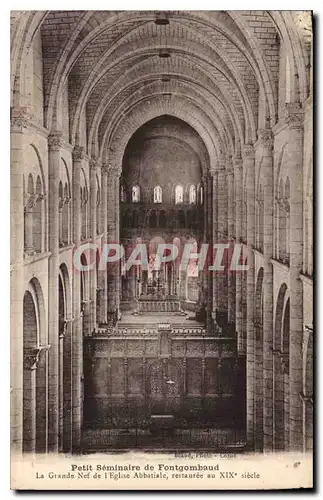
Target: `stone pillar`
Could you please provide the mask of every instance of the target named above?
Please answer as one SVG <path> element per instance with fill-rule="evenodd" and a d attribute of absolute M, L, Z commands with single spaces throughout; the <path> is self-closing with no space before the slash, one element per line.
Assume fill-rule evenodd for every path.
<path fill-rule="evenodd" d="M 213 172 L 212 181 L 213 188 L 212 205 L 212 211 L 213 215 L 212 219 L 213 223 L 212 232 L 212 243 L 213 247 L 217 242 L 218 236 L 218 224 L 217 219 L 218 215 L 217 211 L 218 183 L 218 172 Z M 218 276 L 216 271 L 213 271 L 212 276 L 213 285 L 212 308 L 212 315 L 214 321 L 216 317 L 217 302 L 218 284 L 217 280 Z M 212 252 L 213 258 L 215 255 L 215 251 Z"/>
<path fill-rule="evenodd" d="M 34 248 L 33 235 L 33 210 L 36 204 L 38 196 L 35 194 L 24 194 L 25 205 L 24 208 L 24 250 L 26 254 L 33 254 L 35 250 Z"/>
<path fill-rule="evenodd" d="M 120 198 L 119 194 L 120 190 L 120 174 L 118 170 L 115 175 L 114 184 L 114 189 L 116 194 L 115 207 L 115 241 L 120 245 Z M 116 295 L 116 312 L 118 318 L 120 314 L 120 307 L 121 285 L 121 273 L 120 260 L 116 262 L 115 271 Z"/>
<path fill-rule="evenodd" d="M 24 266 L 23 268 L 24 250 L 24 194 L 23 185 L 24 161 L 25 135 L 28 130 L 30 116 L 25 108 L 14 108 L 11 113 L 11 143 L 10 176 L 11 189 L 10 204 L 10 231 L 11 235 L 10 254 L 10 331 L 11 338 L 10 347 L 10 360 L 11 408 L 10 412 L 11 418 L 11 441 L 12 451 L 22 452 L 23 422 L 23 327 Z"/>
<path fill-rule="evenodd" d="M 36 449 L 36 374 L 38 355 L 39 351 L 35 348 L 26 348 L 24 354 L 24 360 L 23 375 L 24 379 L 23 412 L 24 433 L 23 442 L 23 452 L 35 453 Z"/>
<path fill-rule="evenodd" d="M 267 129 L 262 129 L 258 131 L 259 145 L 262 149 L 261 178 L 263 179 L 264 197 L 264 245 L 263 243 L 264 265 L 263 296 L 264 305 L 263 316 L 263 441 L 264 451 L 273 451 L 273 326 L 273 270 L 271 262 L 273 255 L 273 190 L 274 178 L 273 155 L 273 138 L 271 130 Z"/>
<path fill-rule="evenodd" d="M 218 173 L 217 205 L 218 223 L 218 243 L 228 243 L 227 218 L 227 193 L 225 164 L 220 166 Z M 218 295 L 217 310 L 217 322 L 221 328 L 223 324 L 227 324 L 228 292 L 228 283 L 226 271 L 217 272 Z M 225 265 L 224 258 L 222 264 Z"/>
<path fill-rule="evenodd" d="M 255 341 L 254 322 L 255 266 L 254 256 L 255 236 L 255 159 L 254 148 L 250 145 L 246 145 L 244 149 L 244 162 L 247 173 L 247 234 L 248 256 L 247 265 L 248 263 L 247 280 L 247 325 L 246 360 L 246 381 L 247 385 L 246 390 L 247 394 L 246 398 L 247 410 L 247 444 L 252 450 L 254 442 L 254 430 L 255 414 L 254 397 L 255 375 Z"/>
<path fill-rule="evenodd" d="M 111 168 L 108 175 L 108 210 L 107 214 L 108 220 L 108 231 L 107 240 L 111 243 L 119 243 L 119 174 L 117 169 Z M 107 271 L 108 281 L 108 301 L 107 308 L 109 316 L 114 315 L 118 316 L 119 312 L 120 292 L 120 262 L 110 263 L 109 262 Z"/>
<path fill-rule="evenodd" d="M 209 190 L 210 188 L 207 174 L 203 175 L 204 197 L 204 229 L 203 240 L 198 242 L 198 250 L 200 252 L 201 244 L 208 241 L 210 229 L 209 220 Z M 199 308 L 204 310 L 205 308 L 206 318 L 208 315 L 208 278 L 205 268 L 199 271 L 199 281 L 200 279 L 202 293 L 200 293 L 199 298 Z"/>
<path fill-rule="evenodd" d="M 37 363 L 36 378 L 36 452 L 41 453 L 47 453 L 48 429 L 48 357 L 48 351 L 50 347 L 49 345 L 44 345 L 39 347 L 39 355 Z"/>
<path fill-rule="evenodd" d="M 107 216 L 108 212 L 107 203 L 108 177 L 108 165 L 102 165 L 101 170 L 102 174 L 101 181 L 101 228 L 103 232 L 102 243 L 102 248 L 107 242 Z M 99 312 L 98 323 L 106 323 L 107 319 L 107 270 L 105 265 L 104 269 L 98 271 L 98 284 L 99 308 Z"/>
<path fill-rule="evenodd" d="M 73 294 L 72 313 L 73 317 L 72 334 L 72 438 L 71 442 L 72 450 L 76 451 L 80 448 L 82 419 L 82 409 L 83 403 L 82 399 L 83 357 L 83 336 L 81 308 L 81 272 L 77 270 L 74 265 L 73 284 Z M 83 148 L 76 146 L 73 151 L 72 195 L 73 211 L 73 240 L 76 249 L 80 246 L 81 238 L 81 199 L 80 195 L 81 175 L 81 170 L 85 156 Z"/>
<path fill-rule="evenodd" d="M 48 337 L 51 347 L 49 351 L 49 376 L 48 381 L 49 385 L 48 418 L 48 450 L 52 452 L 57 452 L 58 448 L 59 428 L 59 336 L 58 313 L 58 298 L 59 246 L 59 175 L 61 158 L 62 136 L 61 132 L 53 132 L 48 138 L 48 168 L 49 172 L 48 189 L 48 238 L 50 255 L 49 259 L 48 280 Z"/>
<path fill-rule="evenodd" d="M 206 283 L 207 287 L 207 326 L 212 329 L 212 325 L 213 297 L 213 281 L 211 273 L 208 269 L 212 262 L 210 258 L 211 254 L 209 250 L 204 272 L 207 279 Z M 208 230 L 206 242 L 211 247 L 213 240 L 213 200 L 214 196 L 213 191 L 213 179 L 211 174 L 209 174 L 207 180 L 208 188 L 207 195 L 207 206 L 208 226 Z"/>
<path fill-rule="evenodd" d="M 303 444 L 302 402 L 301 398 L 303 373 L 301 360 L 302 356 L 303 322 L 303 286 L 300 276 L 302 266 L 303 244 L 303 143 L 304 136 L 303 125 L 303 111 L 300 103 L 288 103 L 285 110 L 285 121 L 288 127 L 288 144 L 287 169 L 290 180 L 290 226 L 289 230 L 290 254 L 290 332 L 289 355 L 289 394 L 290 416 L 289 443 L 290 451 L 301 451 Z"/>
<path fill-rule="evenodd" d="M 241 158 L 237 158 L 235 162 L 235 171 L 234 175 L 235 183 L 235 243 L 240 245 L 242 240 L 242 202 L 243 180 L 243 167 Z M 235 313 L 235 326 L 237 337 L 237 348 L 240 355 L 246 355 L 246 340 L 243 336 L 242 307 L 242 280 L 243 278 L 242 271 L 237 271 L 235 283 L 236 288 Z"/>
<path fill-rule="evenodd" d="M 233 241 L 235 229 L 234 226 L 235 211 L 234 210 L 234 171 L 230 160 L 230 164 L 227 168 L 228 194 L 227 219 L 228 217 L 228 241 L 231 242 Z M 228 290 L 228 325 L 230 328 L 230 332 L 233 328 L 235 323 L 235 274 L 227 270 Z"/>
<path fill-rule="evenodd" d="M 90 229 L 91 239 L 92 244 L 96 244 L 97 238 L 97 227 L 96 223 L 97 215 L 97 175 L 98 167 L 97 162 L 95 158 L 91 158 L 89 162 L 90 174 Z M 93 268 L 90 273 L 90 309 L 91 333 L 95 328 L 97 323 L 96 316 L 97 290 L 97 263 Z M 96 254 L 94 258 L 92 254 L 91 259 L 96 259 Z"/>
<path fill-rule="evenodd" d="M 187 270 L 182 270 L 181 268 L 180 273 L 180 300 L 182 301 L 186 301 L 187 299 Z"/>

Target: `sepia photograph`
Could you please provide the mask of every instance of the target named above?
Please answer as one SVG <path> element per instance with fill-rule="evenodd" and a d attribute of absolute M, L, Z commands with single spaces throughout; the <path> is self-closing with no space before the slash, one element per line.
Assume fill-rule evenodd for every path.
<path fill-rule="evenodd" d="M 10 418 L 11 488 L 15 490 L 224 490 L 313 488 L 313 293 L 313 12 L 302 10 L 10 10 Z"/>

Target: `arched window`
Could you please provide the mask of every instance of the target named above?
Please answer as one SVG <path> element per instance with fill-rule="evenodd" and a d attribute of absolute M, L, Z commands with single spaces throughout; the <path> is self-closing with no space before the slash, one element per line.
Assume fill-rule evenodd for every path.
<path fill-rule="evenodd" d="M 33 247 L 35 252 L 42 252 L 43 248 L 43 228 L 44 224 L 43 217 L 43 194 L 42 183 L 39 175 L 38 174 L 36 184 L 36 192 L 35 205 L 33 211 Z"/>
<path fill-rule="evenodd" d="M 132 202 L 135 203 L 139 202 L 140 200 L 140 190 L 139 186 L 135 185 L 137 186 L 133 186 L 132 191 Z"/>
<path fill-rule="evenodd" d="M 62 240 L 63 244 L 69 244 L 70 242 L 70 231 L 71 211 L 71 207 L 70 198 L 71 200 L 69 189 L 67 182 L 66 182 L 64 187 L 63 198 L 64 202 L 62 210 Z"/>
<path fill-rule="evenodd" d="M 123 185 L 121 185 L 120 190 L 120 200 L 122 203 L 126 201 L 125 198 L 125 189 Z"/>
<path fill-rule="evenodd" d="M 178 204 L 183 203 L 183 187 L 181 185 L 177 185 L 175 189 L 175 204 Z"/>
<path fill-rule="evenodd" d="M 203 204 L 203 186 L 201 186 L 200 189 L 200 204 Z"/>
<path fill-rule="evenodd" d="M 195 204 L 196 202 L 196 187 L 195 185 L 191 185 L 189 189 L 189 203 L 191 204 Z"/>
<path fill-rule="evenodd" d="M 162 188 L 160 186 L 156 186 L 154 189 L 154 203 L 162 203 Z"/>

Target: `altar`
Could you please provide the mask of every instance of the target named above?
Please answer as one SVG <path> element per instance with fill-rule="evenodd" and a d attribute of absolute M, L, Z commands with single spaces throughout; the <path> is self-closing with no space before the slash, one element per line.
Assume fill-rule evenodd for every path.
<path fill-rule="evenodd" d="M 180 312 L 181 310 L 179 298 L 177 296 L 173 297 L 172 296 L 163 298 L 158 296 L 150 295 L 142 295 L 138 301 L 138 307 L 137 314 L 143 313 L 158 312 Z"/>

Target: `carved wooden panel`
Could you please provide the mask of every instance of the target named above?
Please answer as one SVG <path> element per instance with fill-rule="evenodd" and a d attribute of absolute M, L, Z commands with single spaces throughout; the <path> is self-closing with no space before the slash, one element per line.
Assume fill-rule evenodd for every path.
<path fill-rule="evenodd" d="M 128 394 L 133 395 L 138 394 L 143 395 L 144 393 L 143 366 L 142 363 L 142 359 L 128 359 Z"/>
<path fill-rule="evenodd" d="M 123 359 L 121 358 L 113 358 L 115 359 L 111 359 L 111 381 L 110 379 L 111 387 L 111 392 L 112 396 L 124 395 L 125 382 L 124 377 L 124 366 Z"/>
<path fill-rule="evenodd" d="M 205 394 L 208 395 L 216 395 L 218 392 L 218 363 L 216 358 L 207 358 L 205 361 Z"/>
<path fill-rule="evenodd" d="M 92 383 L 93 381 L 92 387 L 93 393 L 98 395 L 102 395 L 107 394 L 108 390 L 108 366 L 105 358 L 96 357 L 98 358 L 94 358 L 92 366 L 92 372 L 93 376 Z"/>
<path fill-rule="evenodd" d="M 187 358 L 187 394 L 190 395 L 198 395 L 198 396 L 202 395 L 202 380 L 201 361 L 200 359 L 192 358 Z"/>

